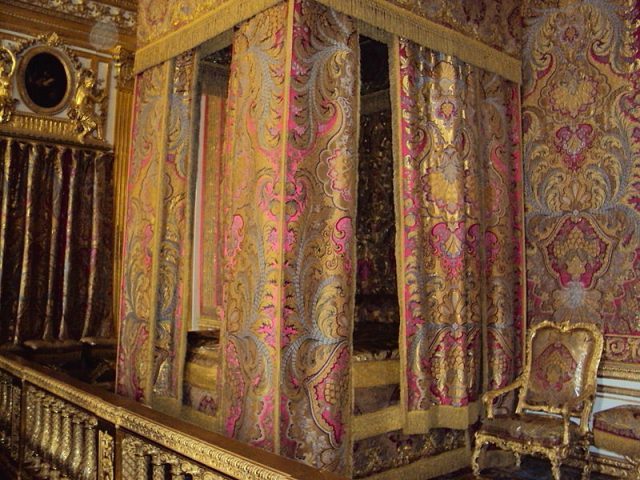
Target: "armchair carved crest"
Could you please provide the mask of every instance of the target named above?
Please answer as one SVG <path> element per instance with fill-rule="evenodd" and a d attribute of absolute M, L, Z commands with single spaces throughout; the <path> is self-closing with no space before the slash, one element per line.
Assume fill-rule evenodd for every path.
<path fill-rule="evenodd" d="M 603 346 L 603 336 L 596 325 L 585 323 L 556 323 L 544 321 L 531 328 L 527 338 L 526 362 L 522 374 L 512 383 L 506 387 L 488 392 L 482 397 L 486 408 L 486 417 L 475 438 L 475 447 L 472 459 L 472 466 L 475 477 L 480 478 L 479 456 L 484 445 L 491 444 L 515 454 L 518 468 L 521 454 L 545 456 L 550 460 L 554 479 L 560 480 L 560 466 L 573 450 L 584 455 L 583 479 L 589 478 L 591 468 L 591 458 L 589 450 L 593 437 L 589 423 L 596 391 L 597 373 Z M 510 414 L 495 414 L 494 409 L 494 400 L 512 391 L 516 392 L 518 399 L 515 412 Z"/>

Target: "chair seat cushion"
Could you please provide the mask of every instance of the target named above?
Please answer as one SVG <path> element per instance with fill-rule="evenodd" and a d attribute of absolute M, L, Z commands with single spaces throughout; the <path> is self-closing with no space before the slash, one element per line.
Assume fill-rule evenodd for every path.
<path fill-rule="evenodd" d="M 563 438 L 563 423 L 561 418 L 549 415 L 526 414 L 514 415 L 497 416 L 492 419 L 487 419 L 481 427 L 480 432 L 490 435 L 523 443 L 531 441 L 546 447 L 552 447 L 561 445 Z M 573 421 L 570 425 L 570 441 L 572 442 L 579 438 L 579 430 L 577 425 Z"/>
<path fill-rule="evenodd" d="M 635 457 L 640 455 L 640 406 L 632 405 L 622 405 L 620 406 L 598 412 L 594 414 L 594 426 L 595 442 L 597 447 L 623 454 Z"/>

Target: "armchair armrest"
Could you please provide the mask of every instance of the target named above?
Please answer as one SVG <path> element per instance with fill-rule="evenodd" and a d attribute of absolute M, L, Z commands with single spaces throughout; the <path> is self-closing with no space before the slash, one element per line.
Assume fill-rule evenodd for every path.
<path fill-rule="evenodd" d="M 493 403 L 496 398 L 501 396 L 514 390 L 520 388 L 524 385 L 524 380 L 522 377 L 518 377 L 517 379 L 510 384 L 504 387 L 497 389 L 489 391 L 483 394 L 482 400 L 486 407 L 487 418 L 492 419 L 494 416 L 493 407 Z"/>

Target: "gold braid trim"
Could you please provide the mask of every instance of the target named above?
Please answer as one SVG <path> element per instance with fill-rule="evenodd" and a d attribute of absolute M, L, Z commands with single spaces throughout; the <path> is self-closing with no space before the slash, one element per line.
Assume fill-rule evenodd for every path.
<path fill-rule="evenodd" d="M 433 406 L 429 410 L 421 411 L 409 411 L 406 415 L 406 421 L 404 426 L 403 433 L 408 434 L 416 434 L 423 433 L 432 428 L 447 428 L 463 430 L 467 429 L 469 425 L 475 423 L 480 417 L 480 412 L 483 405 L 478 401 L 462 407 L 456 407 L 445 405 Z"/>
<path fill-rule="evenodd" d="M 395 384 L 400 382 L 400 360 L 385 360 L 382 361 L 352 362 L 351 371 L 352 369 L 353 388 L 363 388 Z"/>
<path fill-rule="evenodd" d="M 522 83 L 521 61 L 507 54 L 452 29 L 443 26 L 407 10 L 392 4 L 385 0 L 316 0 L 320 3 L 370 24 L 375 27 L 408 39 L 433 50 L 451 55 L 465 62 L 501 76 L 518 84 Z"/>
<path fill-rule="evenodd" d="M 435 456 L 427 457 L 404 466 L 393 469 L 367 477 L 367 480 L 419 480 L 441 476 L 459 470 L 468 466 L 470 462 L 470 450 L 466 447 L 462 447 L 451 451 L 445 452 Z"/>
<path fill-rule="evenodd" d="M 149 44 L 136 51 L 134 70 L 136 74 L 179 55 L 223 33 L 238 24 L 281 2 L 282 0 L 229 0 L 184 26 Z"/>
<path fill-rule="evenodd" d="M 353 422 L 353 440 L 356 441 L 394 431 L 401 430 L 403 426 L 402 415 L 402 410 L 399 404 L 373 412 L 360 415 L 355 415 L 351 417 Z"/>

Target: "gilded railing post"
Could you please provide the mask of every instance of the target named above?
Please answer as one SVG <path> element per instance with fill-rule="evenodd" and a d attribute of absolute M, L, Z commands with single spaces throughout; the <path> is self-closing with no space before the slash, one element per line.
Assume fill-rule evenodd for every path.
<path fill-rule="evenodd" d="M 131 141 L 131 133 L 132 111 L 134 76 L 132 72 L 134 55 L 123 47 L 119 45 L 114 48 L 113 57 L 116 70 L 116 117 L 114 139 L 115 162 L 114 167 L 114 247 L 113 284 L 114 316 L 116 320 L 116 329 L 119 329 L 118 318 L 122 272 L 122 247 L 125 217 L 126 195 L 129 153 Z M 116 330 L 116 338 L 119 338 Z"/>
<path fill-rule="evenodd" d="M 114 470 L 115 467 L 114 462 L 114 439 L 107 431 L 99 430 L 98 433 L 98 471 L 99 473 L 98 480 L 114 480 L 115 473 Z"/>

